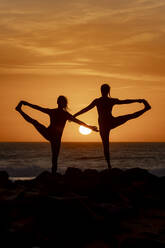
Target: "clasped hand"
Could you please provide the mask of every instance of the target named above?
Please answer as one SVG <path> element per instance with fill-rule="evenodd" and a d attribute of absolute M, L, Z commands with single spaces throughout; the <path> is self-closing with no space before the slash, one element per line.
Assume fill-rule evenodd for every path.
<path fill-rule="evenodd" d="M 92 130 L 96 132 L 99 132 L 98 128 L 96 127 L 98 126 L 89 126 L 91 125 L 87 126 Z"/>

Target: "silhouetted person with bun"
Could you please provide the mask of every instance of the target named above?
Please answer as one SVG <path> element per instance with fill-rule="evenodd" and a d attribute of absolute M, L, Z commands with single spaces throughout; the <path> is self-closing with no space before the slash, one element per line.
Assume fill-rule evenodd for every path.
<path fill-rule="evenodd" d="M 104 152 L 105 160 L 107 161 L 108 167 L 109 168 L 111 168 L 110 158 L 109 149 L 109 135 L 111 130 L 123 124 L 129 120 L 136 118 L 140 116 L 148 110 L 152 108 L 151 107 L 146 100 L 142 99 L 132 100 L 131 99 L 127 100 L 121 100 L 114 98 L 110 97 L 110 86 L 107 84 L 103 84 L 101 87 L 101 92 L 102 96 L 101 97 L 96 99 L 90 104 L 85 108 L 73 115 L 75 117 L 86 112 L 90 110 L 96 106 L 97 107 L 98 115 L 98 120 L 100 132 L 100 135 L 102 140 Z M 112 109 L 114 105 L 119 104 L 127 104 L 134 103 L 136 102 L 143 103 L 145 108 L 141 110 L 134 113 L 116 117 L 112 116 Z"/>
<path fill-rule="evenodd" d="M 17 105 L 16 109 L 22 116 L 25 120 L 33 125 L 36 129 L 45 139 L 49 141 L 51 145 L 52 157 L 52 173 L 55 174 L 57 169 L 57 164 L 59 152 L 60 150 L 61 140 L 64 128 L 67 120 L 73 121 L 74 122 L 80 125 L 82 125 L 93 130 L 94 131 L 98 131 L 97 127 L 88 125 L 72 116 L 69 112 L 66 111 L 67 107 L 67 98 L 64 96 L 59 96 L 57 100 L 58 108 L 53 109 L 45 108 L 41 107 L 37 105 L 34 105 L 25 101 L 19 101 L 21 102 Z M 50 119 L 50 126 L 46 127 L 37 121 L 38 120 L 33 119 L 22 110 L 22 105 L 25 105 L 37 110 L 38 110 L 49 115 Z"/>

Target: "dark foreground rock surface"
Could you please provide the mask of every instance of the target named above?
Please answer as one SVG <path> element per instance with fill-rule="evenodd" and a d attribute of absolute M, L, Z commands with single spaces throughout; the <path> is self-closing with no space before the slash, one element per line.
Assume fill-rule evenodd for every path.
<path fill-rule="evenodd" d="M 57 247 L 96 248 L 140 248 L 144 247 L 157 248 L 165 248 L 165 177 L 158 178 L 147 171 L 139 168 L 135 168 L 124 171 L 116 168 L 99 172 L 95 170 L 88 170 L 82 171 L 75 168 L 68 168 L 64 175 L 59 174 L 52 176 L 49 172 L 45 171 L 33 180 L 11 182 L 6 172 L 0 171 L 0 225 L 1 243 L 1 247 L 30 247 Z"/>

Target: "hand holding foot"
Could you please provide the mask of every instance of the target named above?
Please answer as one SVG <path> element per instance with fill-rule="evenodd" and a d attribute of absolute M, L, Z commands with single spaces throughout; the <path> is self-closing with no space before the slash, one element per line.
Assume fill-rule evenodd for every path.
<path fill-rule="evenodd" d="M 17 109 L 15 110 L 19 112 L 21 109 L 22 105 L 28 105 L 28 102 L 21 100 L 18 105 L 17 105 L 15 109 Z"/>
<path fill-rule="evenodd" d="M 151 109 L 151 107 L 149 103 L 148 103 L 144 98 L 143 103 L 145 107 L 145 109 L 146 111 Z"/>
<path fill-rule="evenodd" d="M 16 107 L 15 110 L 19 112 L 21 109 L 22 105 L 22 101 L 20 101 Z"/>
<path fill-rule="evenodd" d="M 21 101 L 23 105 L 28 105 L 28 102 L 26 101 Z"/>
<path fill-rule="evenodd" d="M 144 103 L 145 99 L 138 99 L 137 102 L 142 103 Z"/>

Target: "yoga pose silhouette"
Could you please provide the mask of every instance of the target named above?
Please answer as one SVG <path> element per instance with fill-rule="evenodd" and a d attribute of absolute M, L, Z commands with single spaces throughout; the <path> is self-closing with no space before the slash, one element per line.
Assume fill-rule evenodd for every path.
<path fill-rule="evenodd" d="M 136 118 L 140 116 L 145 112 L 150 109 L 151 109 L 151 107 L 146 100 L 142 99 L 132 100 L 133 99 L 124 100 L 120 100 L 115 98 L 111 98 L 110 95 L 110 86 L 107 84 L 103 84 L 101 87 L 101 92 L 102 96 L 101 97 L 96 99 L 90 104 L 85 108 L 73 115 L 75 117 L 86 112 L 90 110 L 96 106 L 97 107 L 98 115 L 98 120 L 100 132 L 100 134 L 102 141 L 104 152 L 105 159 L 107 162 L 109 170 L 110 169 L 111 169 L 110 157 L 109 150 L 109 136 L 111 129 L 113 129 L 123 124 L 129 120 Z M 126 104 L 135 103 L 133 102 L 143 103 L 145 107 L 141 110 L 134 113 L 116 117 L 112 116 L 112 109 L 115 104 Z"/>
<path fill-rule="evenodd" d="M 25 120 L 33 125 L 36 129 L 45 139 L 49 141 L 51 145 L 52 157 L 52 174 L 55 174 L 57 170 L 57 164 L 59 152 L 60 150 L 61 140 L 64 128 L 67 120 L 73 121 L 74 122 L 80 125 L 82 125 L 91 129 L 94 131 L 98 132 L 97 127 L 88 125 L 72 116 L 69 112 L 66 111 L 67 107 L 67 98 L 64 96 L 59 96 L 57 100 L 58 108 L 52 109 L 40 107 L 40 106 L 29 103 L 25 101 L 19 101 L 21 102 L 17 105 L 16 109 L 22 116 Z M 50 126 L 46 127 L 37 121 L 38 120 L 33 119 L 22 110 L 22 105 L 26 105 L 32 108 L 40 111 L 49 115 L 50 119 Z"/>

